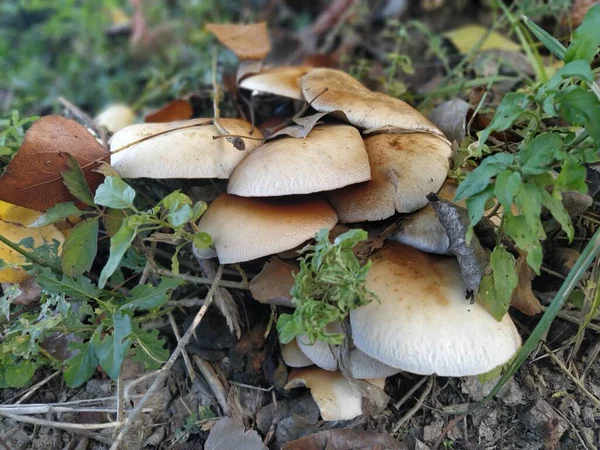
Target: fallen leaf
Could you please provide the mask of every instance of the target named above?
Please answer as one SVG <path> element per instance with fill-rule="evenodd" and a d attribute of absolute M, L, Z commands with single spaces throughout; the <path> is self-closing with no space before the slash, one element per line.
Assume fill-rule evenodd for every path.
<path fill-rule="evenodd" d="M 293 273 L 299 273 L 299 266 L 294 262 L 284 262 L 278 256 L 273 256 L 263 267 L 260 273 L 253 278 L 249 285 L 250 291 L 254 299 L 262 303 L 291 307 L 295 307 L 291 301 L 290 291 L 294 283 Z"/>
<path fill-rule="evenodd" d="M 523 313 L 530 316 L 536 315 L 543 311 L 543 309 L 539 301 L 534 295 L 532 290 L 531 281 L 535 275 L 533 271 L 527 263 L 525 257 L 521 256 L 516 261 L 515 267 L 518 277 L 518 283 L 512 294 L 511 301 L 511 305 Z"/>
<path fill-rule="evenodd" d="M 368 431 L 349 429 L 334 429 L 323 431 L 309 435 L 294 441 L 286 443 L 282 446 L 282 450 L 409 450 L 406 445 L 396 440 L 388 434 L 374 431 Z"/>
<path fill-rule="evenodd" d="M 35 303 L 39 302 L 41 294 L 41 287 L 37 283 L 34 278 L 30 278 L 18 284 L 18 288 L 20 292 L 17 296 L 11 299 L 10 304 L 16 304 L 26 306 Z M 5 289 L 11 284 L 3 284 L 2 288 Z"/>
<path fill-rule="evenodd" d="M 580 256 L 580 252 L 574 249 L 570 248 L 563 247 L 555 248 L 552 253 L 551 260 L 553 267 L 557 269 L 562 275 L 567 276 Z"/>
<path fill-rule="evenodd" d="M 21 147 L 0 178 L 0 199 L 20 206 L 38 211 L 44 211 L 58 203 L 76 200 L 64 184 L 61 173 L 67 169 L 67 155 L 71 154 L 80 165 L 91 190 L 94 191 L 103 180 L 103 176 L 93 171 L 101 160 L 109 160 L 109 151 L 98 143 L 94 137 L 83 127 L 76 122 L 59 116 L 45 116 L 34 123 L 27 132 Z M 82 202 L 76 201 L 81 207 Z"/>
<path fill-rule="evenodd" d="M 169 103 L 158 110 L 146 115 L 144 121 L 147 123 L 160 123 L 191 119 L 193 115 L 193 109 L 190 103 L 183 99 L 178 99 Z"/>
<path fill-rule="evenodd" d="M 210 433 L 206 441 L 204 448 L 206 450 L 237 450 L 241 449 L 248 450 L 269 450 L 264 445 L 258 433 L 254 430 L 245 431 L 244 425 L 239 421 L 226 417 L 221 419 L 211 428 Z"/>
<path fill-rule="evenodd" d="M 443 36 L 451 41 L 462 54 L 466 54 L 488 33 L 488 29 L 483 26 L 474 24 L 460 27 L 446 32 Z M 518 44 L 497 32 L 492 31 L 480 46 L 480 51 L 495 50 L 519 51 L 522 49 Z"/>
<path fill-rule="evenodd" d="M 220 42 L 231 50 L 242 60 L 259 60 L 264 59 L 271 49 L 271 45 L 265 21 L 258 23 L 245 25 L 241 24 L 210 24 L 206 25 L 206 29 L 214 34 Z"/>
<path fill-rule="evenodd" d="M 442 103 L 432 110 L 428 117 L 430 121 L 440 128 L 445 135 L 451 142 L 455 141 L 460 144 L 464 138 L 466 132 L 467 114 L 471 108 L 470 104 L 459 98 Z"/>
<path fill-rule="evenodd" d="M 348 120 L 343 112 L 338 110 L 339 111 L 324 112 L 320 112 L 309 116 L 291 119 L 296 125 L 291 125 L 276 132 L 269 136 L 267 139 L 268 140 L 285 135 L 300 139 L 307 137 L 315 126 L 321 123 L 320 119 L 329 114 L 333 114 L 337 117 L 341 116 L 344 120 Z"/>

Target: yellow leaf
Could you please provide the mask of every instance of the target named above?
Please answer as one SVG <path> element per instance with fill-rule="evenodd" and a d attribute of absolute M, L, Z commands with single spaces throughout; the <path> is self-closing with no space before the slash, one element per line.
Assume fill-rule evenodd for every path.
<path fill-rule="evenodd" d="M 488 31 L 484 26 L 472 24 L 457 28 L 444 33 L 445 37 L 452 41 L 452 42 L 462 54 L 468 53 L 475 45 Z M 493 30 L 480 47 L 481 51 L 492 50 L 521 51 L 520 45 Z"/>

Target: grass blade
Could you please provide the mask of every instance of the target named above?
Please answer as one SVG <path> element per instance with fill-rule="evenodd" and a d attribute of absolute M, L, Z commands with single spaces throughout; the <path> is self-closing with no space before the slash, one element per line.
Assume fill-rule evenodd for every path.
<path fill-rule="evenodd" d="M 521 16 L 523 20 L 529 29 L 543 45 L 559 59 L 562 60 L 564 59 L 567 49 L 555 38 L 547 32 L 542 28 L 525 16 Z"/>

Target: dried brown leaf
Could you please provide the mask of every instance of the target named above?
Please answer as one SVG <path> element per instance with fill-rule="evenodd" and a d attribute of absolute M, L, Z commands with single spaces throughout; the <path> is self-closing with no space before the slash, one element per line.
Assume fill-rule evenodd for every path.
<path fill-rule="evenodd" d="M 535 275 L 533 271 L 529 266 L 523 256 L 520 256 L 516 262 L 515 267 L 518 277 L 518 283 L 512 294 L 511 301 L 511 305 L 523 313 L 530 316 L 536 315 L 543 311 L 543 309 L 539 301 L 534 295 L 532 290 L 531 281 Z"/>
<path fill-rule="evenodd" d="M 313 129 L 316 126 L 321 123 L 320 121 L 325 115 L 332 114 L 338 117 L 342 116 L 346 120 L 345 115 L 342 111 L 336 110 L 338 111 L 324 112 L 320 112 L 309 116 L 291 119 L 296 125 L 291 125 L 276 132 L 268 137 L 267 140 L 286 135 L 289 136 L 300 139 L 307 137 Z"/>
<path fill-rule="evenodd" d="M 204 447 L 205 450 L 237 450 L 241 449 L 250 450 L 267 450 L 262 441 L 259 434 L 254 430 L 245 431 L 244 425 L 239 421 L 227 417 L 223 417 L 211 429 Z"/>
<path fill-rule="evenodd" d="M 109 159 L 109 151 L 101 145 L 96 140 L 85 128 L 74 121 L 58 116 L 45 116 L 33 124 L 26 134 L 23 142 L 17 154 L 9 164 L 0 180 L 0 199 L 19 206 L 39 211 L 44 211 L 58 203 L 72 201 L 79 205 L 83 204 L 75 199 L 64 185 L 61 173 L 67 169 L 67 155 L 71 154 L 81 166 L 92 193 L 102 182 L 104 177 L 94 171 L 100 161 Z"/>
<path fill-rule="evenodd" d="M 259 60 L 264 59 L 271 49 L 271 44 L 269 38 L 267 27 L 264 21 L 259 23 L 245 25 L 241 24 L 207 24 L 206 29 L 214 34 L 220 42 L 231 50 L 242 60 Z"/>
<path fill-rule="evenodd" d="M 250 291 L 254 299 L 262 303 L 293 307 L 291 300 L 290 291 L 294 283 L 293 273 L 299 273 L 299 267 L 296 263 L 290 262 L 285 262 L 276 256 L 273 256 L 264 266 L 261 272 L 253 278 L 249 285 Z"/>
<path fill-rule="evenodd" d="M 160 123 L 191 119 L 193 115 L 193 109 L 189 102 L 183 99 L 178 99 L 169 103 L 158 110 L 146 115 L 144 121 L 147 123 Z"/>
<path fill-rule="evenodd" d="M 409 448 L 404 444 L 396 440 L 388 434 L 374 431 L 366 431 L 350 429 L 333 429 L 319 432 L 282 445 L 282 450 L 406 450 Z"/>

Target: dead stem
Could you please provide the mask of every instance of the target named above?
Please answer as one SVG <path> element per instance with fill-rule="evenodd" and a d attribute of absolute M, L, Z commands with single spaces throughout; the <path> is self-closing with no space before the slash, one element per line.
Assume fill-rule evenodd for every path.
<path fill-rule="evenodd" d="M 399 429 L 411 419 L 421 407 L 432 389 L 435 377 L 432 375 L 427 378 L 428 381 L 426 387 L 418 398 L 416 403 L 400 420 L 396 422 L 392 428 L 393 433 L 397 433 Z"/>

